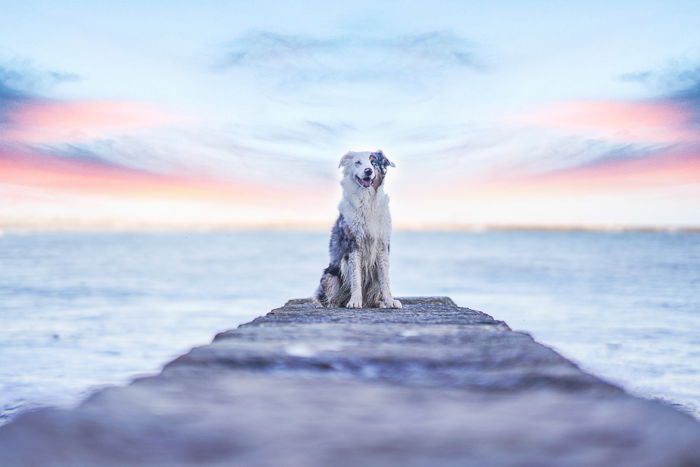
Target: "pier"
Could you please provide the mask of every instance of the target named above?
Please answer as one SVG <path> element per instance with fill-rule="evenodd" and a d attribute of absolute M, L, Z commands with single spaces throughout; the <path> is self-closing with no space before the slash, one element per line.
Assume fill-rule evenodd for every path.
<path fill-rule="evenodd" d="M 316 307 L 307 299 L 295 299 L 253 321 L 217 335 L 211 344 L 195 348 L 166 365 L 160 374 L 135 380 L 127 386 L 102 389 L 73 409 L 46 408 L 23 414 L 0 429 L 0 466 L 70 466 L 177 465 L 233 466 L 607 466 L 700 466 L 700 422 L 662 403 L 634 397 L 619 387 L 586 372 L 550 348 L 485 313 L 461 307 L 446 297 L 403 297 L 403 309 L 329 309 Z"/>

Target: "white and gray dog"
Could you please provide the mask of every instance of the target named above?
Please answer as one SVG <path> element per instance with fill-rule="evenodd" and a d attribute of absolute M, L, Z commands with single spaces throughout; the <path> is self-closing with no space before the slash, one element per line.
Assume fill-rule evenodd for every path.
<path fill-rule="evenodd" d="M 344 169 L 342 182 L 343 196 L 339 206 L 339 216 L 332 230 L 329 248 L 330 264 L 324 271 L 314 298 L 321 306 L 356 308 L 368 307 L 401 308 L 401 303 L 392 296 L 389 278 L 389 259 L 391 228 L 391 218 L 388 204 L 389 198 L 382 189 L 388 166 L 396 167 L 380 150 L 375 152 L 349 152 L 341 158 L 339 166 Z"/>

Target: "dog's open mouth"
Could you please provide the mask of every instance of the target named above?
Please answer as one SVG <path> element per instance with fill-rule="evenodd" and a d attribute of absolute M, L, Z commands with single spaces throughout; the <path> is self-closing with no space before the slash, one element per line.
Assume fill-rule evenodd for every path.
<path fill-rule="evenodd" d="M 373 179 L 368 176 L 361 178 L 360 177 L 356 175 L 356 179 L 359 184 L 364 187 L 370 187 L 373 181 Z"/>

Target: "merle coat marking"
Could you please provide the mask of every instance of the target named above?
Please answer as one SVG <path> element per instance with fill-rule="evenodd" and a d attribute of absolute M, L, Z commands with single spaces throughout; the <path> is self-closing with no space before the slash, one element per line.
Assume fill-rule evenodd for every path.
<path fill-rule="evenodd" d="M 389 166 L 395 166 L 381 151 L 371 152 L 349 152 L 341 158 L 339 167 L 343 168 L 343 178 L 341 182 L 343 197 L 339 205 L 339 216 L 333 227 L 329 246 L 330 264 L 324 271 L 314 297 L 322 306 L 357 308 L 366 307 L 401 308 L 401 303 L 392 296 L 389 279 L 389 258 L 391 227 L 391 218 L 388 205 L 389 197 L 383 192 L 383 182 Z"/>

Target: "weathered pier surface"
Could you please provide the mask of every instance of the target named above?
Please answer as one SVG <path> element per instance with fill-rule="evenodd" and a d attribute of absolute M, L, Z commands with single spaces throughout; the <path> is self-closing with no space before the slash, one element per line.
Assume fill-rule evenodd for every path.
<path fill-rule="evenodd" d="M 344 466 L 696 466 L 700 465 L 700 423 L 664 405 L 630 396 L 621 389 L 584 372 L 552 350 L 483 313 L 456 306 L 448 297 L 402 298 L 404 309 L 318 309 L 305 300 L 295 300 L 244 326 L 219 334 L 212 344 L 194 349 L 166 366 L 160 375 L 137 380 L 128 386 L 101 390 L 73 410 L 45 409 L 23 415 L 0 429 L 0 466 L 87 465 Z"/>

